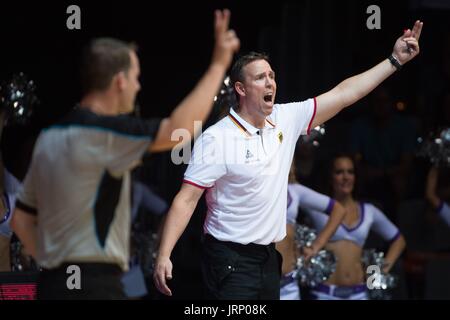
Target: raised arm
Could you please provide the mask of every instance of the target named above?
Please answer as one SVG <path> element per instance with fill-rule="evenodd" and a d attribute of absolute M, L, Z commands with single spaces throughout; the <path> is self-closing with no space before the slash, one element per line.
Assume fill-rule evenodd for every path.
<path fill-rule="evenodd" d="M 396 67 L 387 58 L 380 63 L 372 68 L 362 73 L 345 80 L 329 91 L 317 97 L 317 110 L 313 122 L 312 127 L 322 124 L 334 116 L 346 107 L 353 104 L 368 94 L 382 82 L 396 71 Z M 394 46 L 392 56 L 397 60 L 400 65 L 403 65 L 419 54 L 419 40 L 423 24 L 420 20 L 416 21 L 412 30 L 406 30 L 402 36 L 398 38 Z"/>
<path fill-rule="evenodd" d="M 172 141 L 171 136 L 173 131 L 178 128 L 182 128 L 186 129 L 190 132 L 191 136 L 195 136 L 194 127 L 194 121 L 204 121 L 211 111 L 214 101 L 214 97 L 219 90 L 226 72 L 232 60 L 234 54 L 239 48 L 240 42 L 234 31 L 228 29 L 230 16 L 229 10 L 220 11 L 216 9 L 215 16 L 215 45 L 210 66 L 195 87 L 175 109 L 170 116 L 162 121 L 155 140 L 150 148 L 150 152 L 158 152 L 170 150 L 174 146 L 180 141 Z"/>
<path fill-rule="evenodd" d="M 153 277 L 156 288 L 163 294 L 171 296 L 172 292 L 167 285 L 166 280 L 172 279 L 172 269 L 173 267 L 170 258 L 173 249 L 176 243 L 185 229 L 191 217 L 204 190 L 194 186 L 185 183 L 175 198 L 167 215 L 164 225 L 154 271 Z"/>

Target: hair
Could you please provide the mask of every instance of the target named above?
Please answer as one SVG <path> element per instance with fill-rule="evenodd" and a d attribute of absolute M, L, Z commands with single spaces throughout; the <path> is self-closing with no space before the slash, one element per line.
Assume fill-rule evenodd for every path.
<path fill-rule="evenodd" d="M 327 181 L 326 186 L 326 193 L 331 196 L 333 196 L 334 192 L 332 184 L 332 178 L 334 169 L 334 165 L 336 160 L 341 158 L 345 158 L 350 159 L 353 164 L 355 175 L 355 182 L 354 187 L 352 192 L 354 197 L 358 194 L 358 186 L 359 188 L 357 176 L 358 178 L 357 162 L 355 158 L 352 154 L 344 152 L 338 152 L 332 156 L 329 162 L 328 169 Z"/>
<path fill-rule="evenodd" d="M 81 64 L 81 84 L 83 95 L 95 91 L 101 91 L 108 88 L 114 76 L 118 73 L 123 71 L 127 73 L 131 65 L 130 53 L 138 51 L 136 45 L 131 43 L 126 43 L 120 40 L 109 38 L 100 38 L 92 40 L 84 49 Z"/>
<path fill-rule="evenodd" d="M 270 63 L 269 56 L 263 53 L 251 52 L 247 54 L 240 57 L 233 65 L 231 71 L 230 78 L 232 87 L 235 88 L 235 83 L 239 81 L 240 82 L 244 82 L 243 68 L 250 63 L 259 60 L 264 60 Z M 236 98 L 238 102 L 240 97 L 234 88 Z"/>

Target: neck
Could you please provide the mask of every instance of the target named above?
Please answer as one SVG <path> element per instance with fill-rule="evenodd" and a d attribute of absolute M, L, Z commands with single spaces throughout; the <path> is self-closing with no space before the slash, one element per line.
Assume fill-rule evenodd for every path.
<path fill-rule="evenodd" d="M 255 127 L 260 129 L 264 128 L 266 116 L 256 112 L 251 109 L 246 107 L 243 105 L 241 105 L 236 113 L 246 121 Z"/>
<path fill-rule="evenodd" d="M 80 106 L 100 115 L 106 115 L 113 116 L 119 114 L 119 108 L 117 99 L 107 94 L 109 93 L 91 93 L 85 96 L 84 96 L 80 103 Z"/>
<path fill-rule="evenodd" d="M 354 204 L 355 202 L 351 194 L 348 194 L 344 195 L 335 195 L 335 199 L 345 207 L 348 207 Z"/>

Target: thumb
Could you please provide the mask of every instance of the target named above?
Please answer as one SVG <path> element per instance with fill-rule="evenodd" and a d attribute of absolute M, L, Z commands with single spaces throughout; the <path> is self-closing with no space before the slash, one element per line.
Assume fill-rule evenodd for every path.
<path fill-rule="evenodd" d="M 412 35 L 412 31 L 409 29 L 405 29 L 403 33 L 402 39 L 408 37 L 410 37 Z"/>

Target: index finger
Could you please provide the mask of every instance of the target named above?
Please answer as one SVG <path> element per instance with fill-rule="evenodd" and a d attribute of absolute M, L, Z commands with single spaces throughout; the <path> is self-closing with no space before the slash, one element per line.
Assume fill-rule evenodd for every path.
<path fill-rule="evenodd" d="M 166 282 L 166 278 L 165 274 L 158 273 L 155 278 L 156 282 L 156 285 L 159 291 L 167 295 L 171 295 L 171 291 L 167 285 Z"/>
<path fill-rule="evenodd" d="M 226 9 L 222 11 L 218 10 L 215 11 L 215 34 L 217 38 L 220 35 L 225 33 L 228 29 L 230 16 L 230 10 Z"/>
<path fill-rule="evenodd" d="M 419 20 L 417 20 L 414 25 L 412 32 L 412 35 L 418 40 L 419 40 L 421 33 L 422 28 L 424 23 Z"/>

